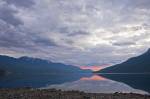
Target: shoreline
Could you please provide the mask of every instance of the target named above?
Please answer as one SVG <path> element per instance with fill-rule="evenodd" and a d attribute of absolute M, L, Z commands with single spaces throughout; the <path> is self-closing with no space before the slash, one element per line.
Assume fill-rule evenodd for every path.
<path fill-rule="evenodd" d="M 1 88 L 0 91 L 0 99 L 150 99 L 150 95 L 146 95 L 134 93 L 121 93 L 117 92 L 113 93 L 87 93 L 80 91 L 65 91 L 54 89 L 41 89 L 25 88 Z"/>

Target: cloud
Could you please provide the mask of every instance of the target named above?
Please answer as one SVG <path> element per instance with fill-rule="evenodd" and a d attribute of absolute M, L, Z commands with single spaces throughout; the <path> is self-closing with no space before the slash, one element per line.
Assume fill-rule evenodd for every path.
<path fill-rule="evenodd" d="M 135 45 L 135 44 L 134 40 L 133 42 L 127 41 L 123 42 L 114 42 L 113 45 L 120 46 L 126 46 Z"/>
<path fill-rule="evenodd" d="M 20 21 L 17 17 L 16 18 L 14 14 L 17 12 L 12 8 L 10 7 L 5 3 L 1 1 L 0 4 L 0 19 L 8 23 L 9 24 L 16 25 L 14 26 L 21 24 L 22 24 L 21 19 Z"/>
<path fill-rule="evenodd" d="M 28 0 L 24 1 L 16 0 L 1 0 L 0 3 L 0 54 L 7 54 L 13 56 L 21 56 L 28 55 L 28 56 L 44 58 L 57 62 L 76 65 L 94 65 L 113 64 L 118 63 L 125 60 L 130 57 L 138 55 L 144 52 L 149 47 L 150 39 L 150 21 L 149 0 L 91 0 L 51 0 Z"/>
<path fill-rule="evenodd" d="M 5 1 L 9 4 L 13 4 L 17 6 L 24 7 L 29 7 L 33 5 L 34 3 L 34 1 L 32 0 L 27 0 L 23 1 L 19 0 L 7 0 Z"/>

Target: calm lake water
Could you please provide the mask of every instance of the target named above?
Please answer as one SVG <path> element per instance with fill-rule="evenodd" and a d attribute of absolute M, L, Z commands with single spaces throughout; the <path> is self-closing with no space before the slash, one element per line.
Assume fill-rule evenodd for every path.
<path fill-rule="evenodd" d="M 58 74 L 50 74 L 28 75 L 16 74 L 14 75 L 8 75 L 4 77 L 0 77 L 0 88 L 12 88 L 25 87 L 44 88 L 53 88 L 65 90 L 77 90 L 94 93 L 105 93 L 124 92 L 128 93 L 133 92 L 131 93 L 149 94 L 150 92 L 150 74 Z"/>

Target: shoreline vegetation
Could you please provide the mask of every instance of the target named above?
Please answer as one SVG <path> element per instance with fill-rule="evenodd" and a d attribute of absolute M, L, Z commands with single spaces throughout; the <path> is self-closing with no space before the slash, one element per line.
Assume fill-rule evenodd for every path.
<path fill-rule="evenodd" d="M 13 89 L 5 88 L 1 88 L 0 91 L 0 99 L 150 99 L 150 95 L 145 95 L 133 93 L 120 93 L 118 92 L 110 94 L 109 93 L 105 94 L 107 93 L 87 93 L 80 91 L 65 91 L 53 89 L 35 89 L 28 87 L 24 88 L 11 88 Z"/>

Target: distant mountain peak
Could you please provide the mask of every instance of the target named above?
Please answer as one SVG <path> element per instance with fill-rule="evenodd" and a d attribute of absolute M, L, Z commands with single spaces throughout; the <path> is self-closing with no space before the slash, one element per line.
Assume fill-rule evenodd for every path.
<path fill-rule="evenodd" d="M 26 59 L 30 57 L 27 56 L 21 56 L 23 57 L 19 57 L 19 59 Z"/>
<path fill-rule="evenodd" d="M 32 61 L 36 59 L 34 58 L 32 58 L 27 56 L 23 56 L 17 59 L 21 60 Z"/>
<path fill-rule="evenodd" d="M 24 61 L 37 62 L 44 63 L 42 62 L 47 63 L 53 63 L 51 61 L 38 58 L 35 58 L 27 56 L 23 56 L 17 59 Z"/>

